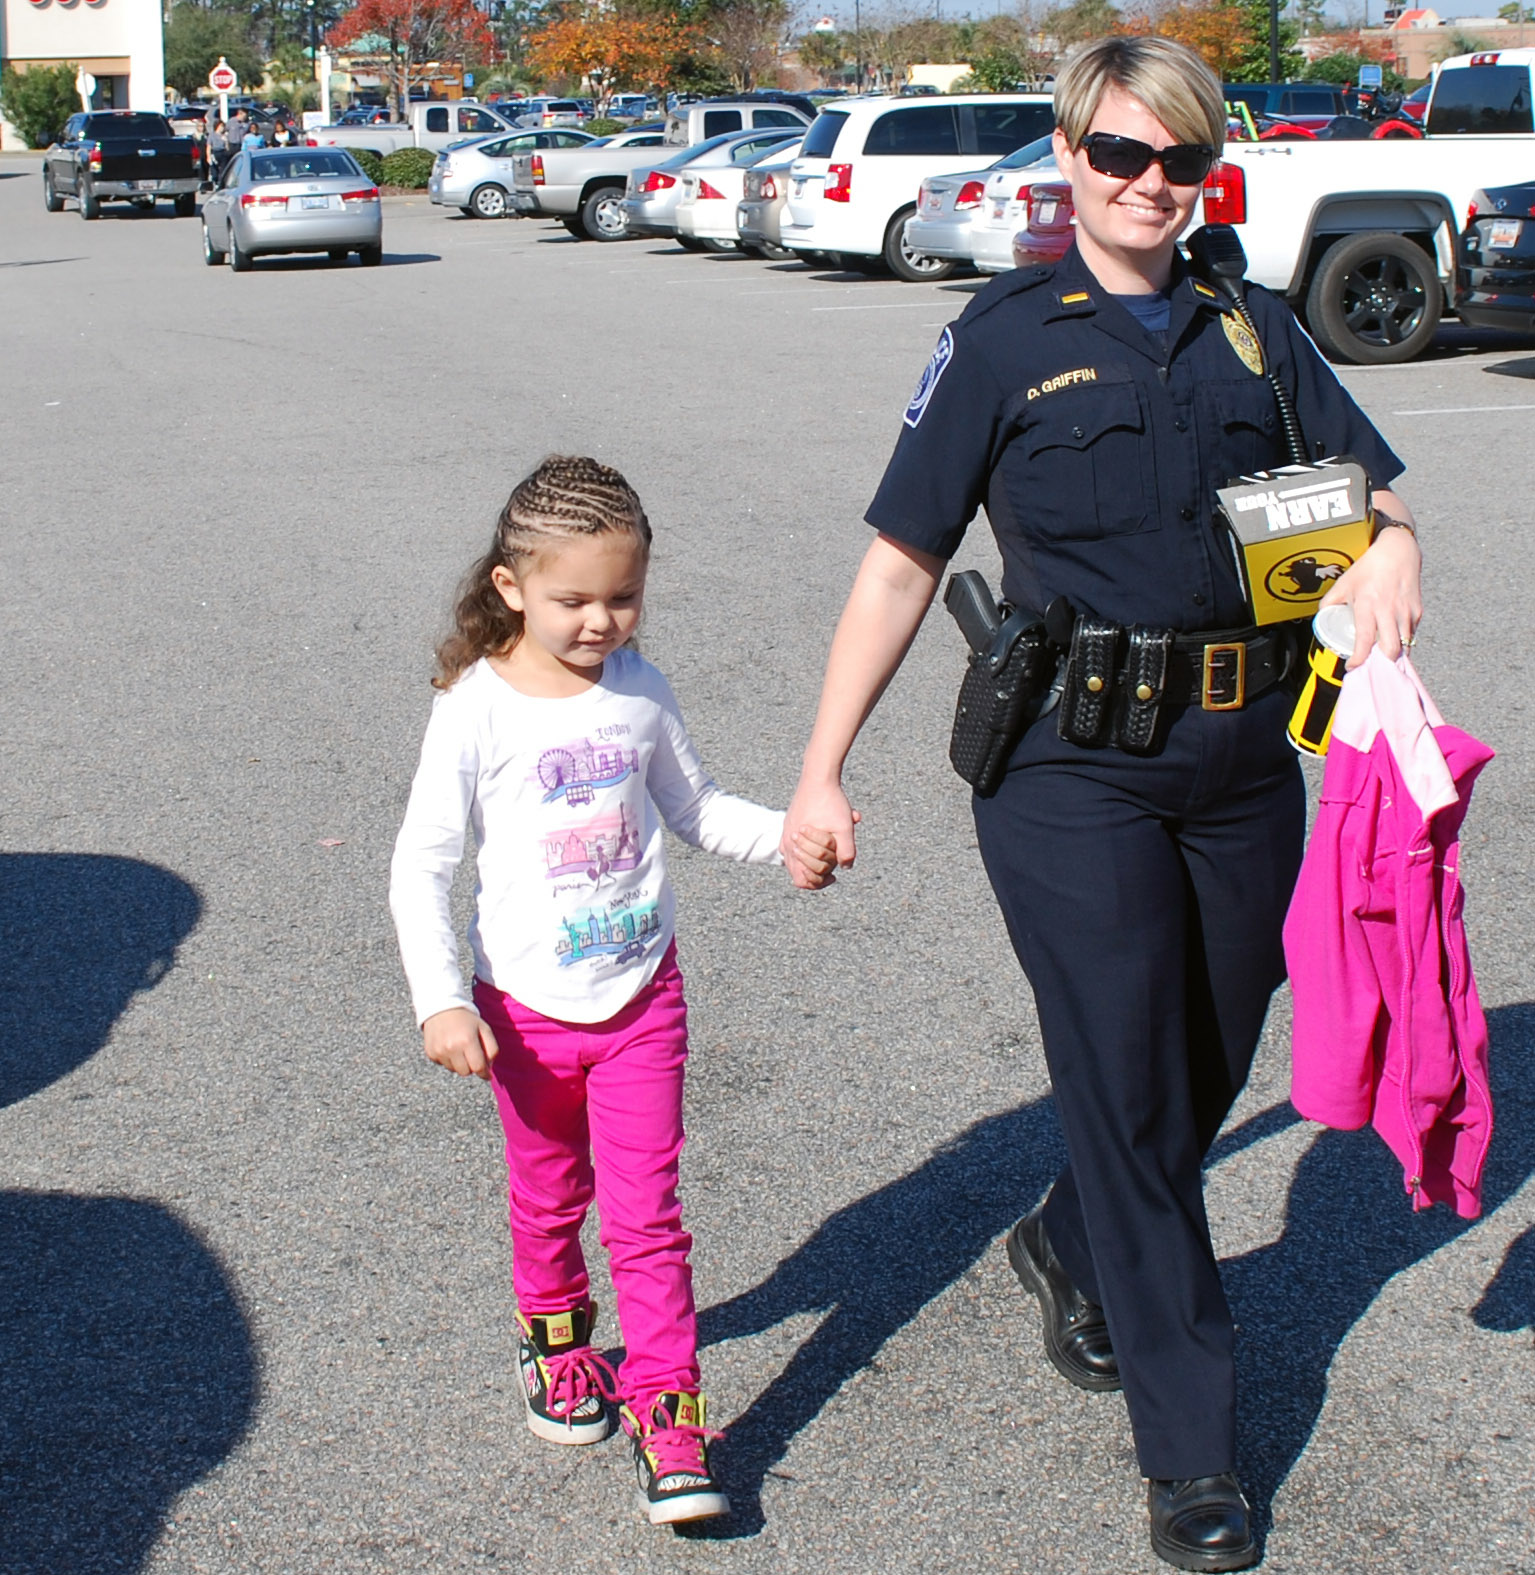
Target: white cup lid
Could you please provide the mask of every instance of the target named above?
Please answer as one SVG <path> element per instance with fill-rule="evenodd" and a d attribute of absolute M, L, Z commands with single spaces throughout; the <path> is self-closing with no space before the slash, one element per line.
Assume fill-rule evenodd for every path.
<path fill-rule="evenodd" d="M 1351 606 L 1342 603 L 1330 605 L 1318 611 L 1313 620 L 1313 630 L 1320 643 L 1337 654 L 1346 657 L 1351 657 L 1354 651 L 1356 634 L 1354 614 Z"/>

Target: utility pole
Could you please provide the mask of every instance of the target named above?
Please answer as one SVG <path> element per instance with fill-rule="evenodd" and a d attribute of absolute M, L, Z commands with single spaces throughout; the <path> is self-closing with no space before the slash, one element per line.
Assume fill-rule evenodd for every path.
<path fill-rule="evenodd" d="M 860 0 L 854 0 L 855 18 L 855 51 L 857 74 L 857 82 L 856 91 L 861 94 L 865 88 L 865 73 L 861 29 L 861 13 Z"/>
<path fill-rule="evenodd" d="M 309 40 L 312 70 L 312 76 L 317 76 L 318 61 L 317 46 L 317 24 L 315 0 L 305 0 L 305 5 L 308 16 L 309 28 Z"/>

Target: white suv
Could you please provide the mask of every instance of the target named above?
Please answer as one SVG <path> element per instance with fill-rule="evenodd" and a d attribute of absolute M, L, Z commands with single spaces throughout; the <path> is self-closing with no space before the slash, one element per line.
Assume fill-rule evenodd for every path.
<path fill-rule="evenodd" d="M 921 180 L 926 176 L 959 172 L 985 165 L 1052 131 L 1054 123 L 1052 96 L 1046 94 L 854 98 L 823 109 L 811 127 L 790 172 L 789 193 L 781 224 L 781 243 L 798 254 L 831 253 L 882 259 L 898 278 L 936 281 L 954 273 L 958 263 L 917 253 L 905 244 L 905 223 L 914 213 Z"/>

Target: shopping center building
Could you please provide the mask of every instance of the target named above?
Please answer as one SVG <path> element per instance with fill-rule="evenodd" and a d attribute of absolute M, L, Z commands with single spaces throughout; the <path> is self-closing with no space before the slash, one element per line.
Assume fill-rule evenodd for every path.
<path fill-rule="evenodd" d="M 21 72 L 36 66 L 75 65 L 96 78 L 93 107 L 161 110 L 165 104 L 161 0 L 0 0 L 0 63 Z M 0 151 L 24 146 L 10 126 L 0 121 Z"/>

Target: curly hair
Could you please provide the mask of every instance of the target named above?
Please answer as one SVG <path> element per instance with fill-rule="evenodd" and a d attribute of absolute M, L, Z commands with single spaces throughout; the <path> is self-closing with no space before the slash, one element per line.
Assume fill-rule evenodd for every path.
<path fill-rule="evenodd" d="M 508 654 L 523 635 L 523 615 L 508 606 L 493 582 L 492 571 L 501 566 L 516 575 L 541 552 L 562 541 L 614 532 L 631 532 L 648 552 L 653 533 L 637 494 L 620 472 L 587 456 L 550 455 L 516 487 L 500 513 L 490 550 L 474 564 L 459 589 L 454 608 L 452 632 L 437 646 L 434 687 L 446 690 L 481 657 Z"/>

